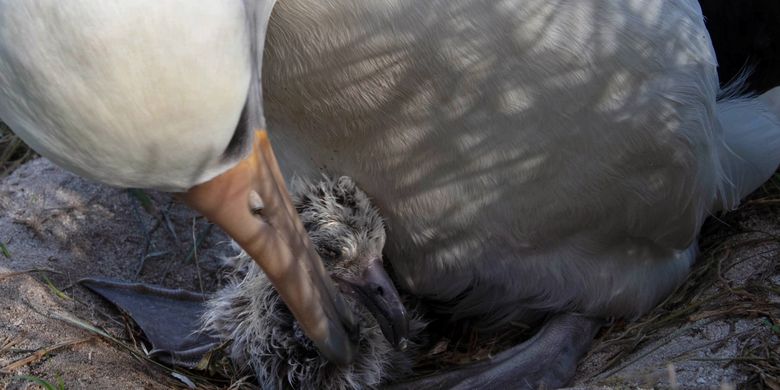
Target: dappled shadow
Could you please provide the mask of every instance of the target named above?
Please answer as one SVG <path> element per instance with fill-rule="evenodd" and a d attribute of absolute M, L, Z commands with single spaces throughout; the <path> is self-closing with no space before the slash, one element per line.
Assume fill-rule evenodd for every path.
<path fill-rule="evenodd" d="M 84 277 L 106 277 L 129 281 L 142 281 L 198 291 L 203 283 L 208 291 L 214 288 L 216 276 L 211 273 L 221 265 L 219 257 L 230 251 L 223 234 L 183 205 L 174 203 L 168 195 L 155 192 L 146 192 L 143 202 L 123 190 L 110 188 L 67 173 L 44 159 L 39 159 L 22 166 L 0 184 L 0 231 L 11 254 L 5 265 L 14 271 L 36 268 L 52 268 L 64 274 L 63 283 L 69 285 Z M 193 253 L 194 241 L 198 242 L 197 252 Z M 60 283 L 59 276 L 55 275 L 52 279 Z"/>
<path fill-rule="evenodd" d="M 272 137 L 286 173 L 313 174 L 318 170 L 351 176 L 373 197 L 386 218 L 389 231 L 387 253 L 406 288 L 423 295 L 448 301 L 469 290 L 457 310 L 466 314 L 523 315 L 518 307 L 561 308 L 568 306 L 629 314 L 646 309 L 683 277 L 687 266 L 661 264 L 671 257 L 669 250 L 689 246 L 715 193 L 716 156 L 711 118 L 717 81 L 708 39 L 697 11 L 684 1 L 615 2 L 593 1 L 406 1 L 373 2 L 334 0 L 310 4 L 286 0 L 277 5 L 269 27 L 263 70 L 265 108 Z M 617 240 L 646 240 L 650 249 L 644 254 L 608 253 Z"/>

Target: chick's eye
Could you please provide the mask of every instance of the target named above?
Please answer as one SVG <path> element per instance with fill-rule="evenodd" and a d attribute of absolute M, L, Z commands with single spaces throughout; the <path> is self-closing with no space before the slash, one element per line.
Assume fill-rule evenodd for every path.
<path fill-rule="evenodd" d="M 337 260 L 341 257 L 342 253 L 340 248 L 334 246 L 328 245 L 324 245 L 318 251 L 321 256 L 326 259 L 331 260 Z"/>

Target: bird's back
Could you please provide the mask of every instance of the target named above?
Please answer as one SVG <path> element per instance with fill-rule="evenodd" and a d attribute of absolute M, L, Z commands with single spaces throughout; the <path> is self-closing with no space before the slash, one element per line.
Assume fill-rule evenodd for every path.
<path fill-rule="evenodd" d="M 497 317 L 519 316 L 530 310 L 578 310 L 601 315 L 636 315 L 647 309 L 682 280 L 694 256 L 692 247 L 702 221 L 729 189 L 720 154 L 724 151 L 723 130 L 716 117 L 718 84 L 715 57 L 696 1 L 413 1 L 363 2 L 351 0 L 297 1 L 280 2 L 270 23 L 263 77 L 270 128 L 285 169 L 303 174 L 321 169 L 352 176 L 374 199 L 388 222 L 388 253 L 402 284 L 414 293 L 440 300 L 459 300 L 452 310 L 464 315 L 492 313 Z"/>

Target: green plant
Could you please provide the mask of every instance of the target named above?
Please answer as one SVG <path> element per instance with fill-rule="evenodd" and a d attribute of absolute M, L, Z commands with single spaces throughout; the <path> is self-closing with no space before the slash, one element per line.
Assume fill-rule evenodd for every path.
<path fill-rule="evenodd" d="M 66 390 L 64 383 L 59 375 L 56 375 L 56 385 L 39 377 L 27 375 L 13 377 L 13 379 L 17 379 L 25 381 L 34 382 L 42 387 L 46 390 Z"/>

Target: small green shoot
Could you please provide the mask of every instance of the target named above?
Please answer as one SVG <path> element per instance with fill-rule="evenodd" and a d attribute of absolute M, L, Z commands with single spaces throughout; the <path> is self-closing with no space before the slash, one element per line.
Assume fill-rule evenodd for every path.
<path fill-rule="evenodd" d="M 58 297 L 64 300 L 71 300 L 73 299 L 56 287 L 47 276 L 43 275 L 42 276 L 44 280 L 47 284 L 51 292 Z"/>
<path fill-rule="evenodd" d="M 137 201 L 145 211 L 151 215 L 157 215 L 157 209 L 154 202 L 151 198 L 143 189 L 132 188 L 127 190 L 128 194 Z"/>
<path fill-rule="evenodd" d="M 780 324 L 773 323 L 773 322 L 768 319 L 765 318 L 763 322 L 764 322 L 771 331 L 776 334 L 780 335 Z"/>
<path fill-rule="evenodd" d="M 11 254 L 6 245 L 2 242 L 0 242 L 0 254 L 1 252 L 3 256 L 10 259 L 11 258 Z"/>
<path fill-rule="evenodd" d="M 57 384 L 56 385 L 39 377 L 27 375 L 21 376 L 16 376 L 11 379 L 16 379 L 25 381 L 34 382 L 42 387 L 46 390 L 65 390 L 65 386 L 64 383 L 59 375 L 56 376 L 57 380 Z"/>

